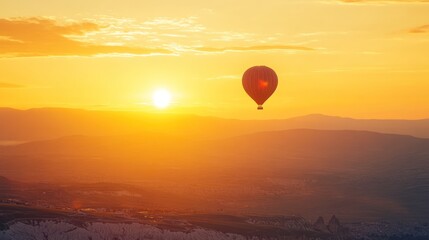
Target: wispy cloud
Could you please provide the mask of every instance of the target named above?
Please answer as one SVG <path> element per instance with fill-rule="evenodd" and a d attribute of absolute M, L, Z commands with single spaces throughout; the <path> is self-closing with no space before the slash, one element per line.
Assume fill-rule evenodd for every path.
<path fill-rule="evenodd" d="M 257 51 L 278 50 L 290 50 L 297 51 L 295 50 L 302 51 L 306 51 L 315 50 L 315 49 L 303 46 L 295 45 L 256 45 L 258 46 L 238 47 L 227 47 L 221 48 L 207 47 L 203 47 L 195 48 L 196 51 L 207 52 L 217 52 L 236 51 Z"/>
<path fill-rule="evenodd" d="M 136 54 L 140 55 L 155 54 L 163 54 L 170 53 L 168 49 L 154 48 L 144 48 L 140 47 L 93 44 L 88 42 L 75 40 L 69 36 L 82 36 L 89 33 L 98 31 L 104 27 L 92 22 L 75 22 L 63 25 L 52 19 L 46 18 L 13 18 L 11 19 L 0 19 L 0 56 L 18 57 L 41 56 L 90 56 L 100 54 Z"/>
<path fill-rule="evenodd" d="M 205 53 L 220 53 L 254 51 L 280 51 L 294 53 L 298 51 L 306 51 L 315 49 L 299 44 L 287 44 L 280 34 L 259 35 L 254 33 L 223 31 L 211 31 L 197 21 L 197 17 L 175 18 L 155 18 L 140 22 L 134 19 L 118 18 L 106 16 L 98 16 L 97 18 L 75 21 L 68 19 L 56 19 L 43 17 L 25 18 L 6 18 L 0 19 L 0 57 L 66 56 L 143 56 L 165 54 L 178 55 L 184 53 L 196 54 Z"/>
<path fill-rule="evenodd" d="M 429 33 L 429 23 L 428 25 L 424 25 L 412 28 L 408 30 L 408 33 Z"/>
<path fill-rule="evenodd" d="M 0 82 L 0 88 L 24 88 L 25 86 L 18 84 L 10 83 Z"/>
<path fill-rule="evenodd" d="M 165 30 L 179 30 L 183 32 L 200 32 L 205 30 L 206 29 L 202 24 L 198 24 L 196 21 L 197 17 L 189 17 L 187 18 L 180 18 L 176 19 L 172 18 L 156 18 L 152 20 L 144 21 L 144 25 L 150 26 L 154 26 L 158 29 Z"/>

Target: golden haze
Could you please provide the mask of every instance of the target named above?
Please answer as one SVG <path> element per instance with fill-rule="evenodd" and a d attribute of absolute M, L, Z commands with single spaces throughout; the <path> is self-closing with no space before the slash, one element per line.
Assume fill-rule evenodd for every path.
<path fill-rule="evenodd" d="M 43 5 L 39 2 L 3 0 L 0 4 L 0 86 L 1 106 L 25 109 L 37 107 L 64 107 L 106 110 L 131 110 L 160 112 L 151 106 L 151 97 L 155 89 L 165 88 L 173 92 L 172 106 L 163 112 L 209 115 L 231 118 L 283 118 L 312 113 L 367 118 L 428 118 L 429 63 L 427 59 L 429 52 L 429 5 L 427 1 L 379 1 L 295 0 L 291 1 L 271 0 L 261 3 L 245 1 L 207 1 L 185 0 L 178 7 L 176 1 L 58 1 Z M 255 112 L 255 105 L 241 88 L 241 74 L 251 65 L 267 65 L 276 70 L 280 79 L 278 91 L 267 101 L 264 113 Z"/>

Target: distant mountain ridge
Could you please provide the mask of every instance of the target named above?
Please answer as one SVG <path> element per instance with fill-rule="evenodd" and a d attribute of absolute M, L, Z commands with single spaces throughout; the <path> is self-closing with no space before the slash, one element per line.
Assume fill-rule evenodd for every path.
<path fill-rule="evenodd" d="M 425 138 L 429 138 L 429 119 L 415 120 L 387 120 L 342 118 L 316 114 L 280 120 L 241 120 L 191 115 L 157 114 L 152 114 L 137 112 L 93 111 L 74 109 L 48 108 L 21 110 L 6 108 L 0 108 L 0 141 L 7 143 L 15 141 L 30 141 L 57 138 L 72 135 L 90 135 L 99 136 L 132 134 L 150 132 L 174 134 L 199 139 L 213 139 L 259 132 L 306 128 L 311 129 L 334 130 L 358 130 L 407 135 Z"/>

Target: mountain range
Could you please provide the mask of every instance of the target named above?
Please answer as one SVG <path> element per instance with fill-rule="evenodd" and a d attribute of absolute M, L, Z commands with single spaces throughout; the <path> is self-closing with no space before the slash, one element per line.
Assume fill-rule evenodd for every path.
<path fill-rule="evenodd" d="M 0 108 L 0 141 L 7 144 L 12 143 L 56 138 L 73 135 L 105 136 L 112 135 L 124 135 L 149 132 L 173 134 L 201 139 L 215 139 L 258 132 L 305 128 L 310 129 L 333 130 L 358 130 L 408 135 L 425 138 L 429 138 L 429 119 L 415 120 L 399 120 L 357 119 L 329 116 L 317 114 L 286 119 L 270 120 L 248 120 L 226 119 L 192 115 L 158 114 L 151 114 L 139 112 L 101 111 L 93 111 L 74 109 L 64 109 L 46 108 L 23 110 L 19 110 L 7 108 Z"/>

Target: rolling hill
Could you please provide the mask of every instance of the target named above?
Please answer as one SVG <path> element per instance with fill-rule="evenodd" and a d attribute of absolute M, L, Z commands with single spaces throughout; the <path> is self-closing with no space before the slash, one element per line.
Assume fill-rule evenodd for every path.
<path fill-rule="evenodd" d="M 312 129 L 337 130 L 358 130 L 409 135 L 429 138 L 429 119 L 417 120 L 372 120 L 344 118 L 321 115 L 311 115 L 287 119 L 275 120 L 243 120 L 227 119 L 189 115 L 159 114 L 151 114 L 135 112 L 91 111 L 75 109 L 54 109 L 48 108 L 24 110 L 20 110 L 5 108 L 0 108 L 0 142 L 9 144 L 14 142 L 42 140 L 74 135 L 104 136 L 111 135 L 126 135 L 150 132 L 174 134 L 191 138 L 206 139 L 216 139 L 258 132 L 305 128 Z"/>
<path fill-rule="evenodd" d="M 75 136 L 51 140 L 33 142 L 14 146 L 4 146 L 0 148 L 0 175 L 19 180 L 53 182 L 126 182 L 136 184 L 147 189 L 180 196 L 189 200 L 173 206 L 183 209 L 215 210 L 267 214 L 299 214 L 311 216 L 335 213 L 343 218 L 423 218 L 429 214 L 427 202 L 429 198 L 429 139 L 400 135 L 348 130 L 322 130 L 296 129 L 255 133 L 215 140 L 198 140 L 167 135 L 150 134 L 111 136 L 107 137 Z M 172 206 L 173 202 L 163 201 L 163 207 Z"/>

